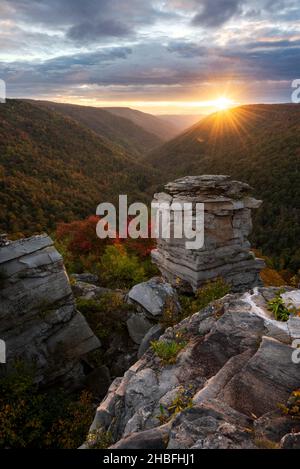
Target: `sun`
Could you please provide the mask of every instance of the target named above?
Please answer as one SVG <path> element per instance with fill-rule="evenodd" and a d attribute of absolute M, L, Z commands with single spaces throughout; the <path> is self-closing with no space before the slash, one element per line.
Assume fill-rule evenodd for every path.
<path fill-rule="evenodd" d="M 234 103 L 233 102 L 231 99 L 224 96 L 218 98 L 214 101 L 214 105 L 219 111 L 226 110 L 233 106 Z"/>

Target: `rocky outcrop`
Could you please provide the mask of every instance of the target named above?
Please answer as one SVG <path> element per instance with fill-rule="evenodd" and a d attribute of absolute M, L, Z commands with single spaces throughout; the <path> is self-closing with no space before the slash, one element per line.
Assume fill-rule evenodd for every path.
<path fill-rule="evenodd" d="M 170 204 L 177 203 L 192 203 L 194 211 L 196 203 L 203 203 L 205 212 L 204 217 L 204 247 L 198 250 L 186 249 L 186 239 L 176 239 L 171 235 L 171 239 L 158 238 L 157 249 L 152 252 L 153 261 L 157 264 L 165 279 L 177 287 L 196 290 L 207 281 L 221 277 L 231 285 L 234 292 L 241 292 L 262 284 L 258 274 L 265 264 L 262 260 L 256 259 L 250 248 L 248 237 L 252 229 L 251 210 L 260 206 L 261 201 L 256 200 L 250 196 L 251 188 L 246 184 L 231 180 L 229 176 L 220 176 L 207 175 L 203 176 L 184 177 L 166 185 L 164 193 L 155 194 L 154 200 L 159 203 L 166 202 Z M 174 213 L 171 212 L 171 228 L 174 223 Z"/>
<path fill-rule="evenodd" d="M 175 326 L 166 330 L 159 340 L 162 344 L 181 343 L 181 350 L 172 362 L 165 362 L 151 348 L 124 375 L 113 382 L 106 397 L 100 404 L 91 428 L 93 432 L 111 431 L 115 442 L 113 448 L 124 449 L 129 448 L 160 449 L 201 448 L 257 448 L 267 443 L 279 447 L 299 447 L 300 422 L 279 410 L 278 404 L 285 404 L 293 391 L 300 388 L 300 365 L 292 362 L 293 342 L 296 330 L 300 333 L 300 317 L 294 316 L 286 323 L 276 321 L 267 307 L 268 300 L 273 297 L 279 289 L 269 288 L 258 288 L 254 292 L 243 294 L 230 294 L 219 300 Z M 296 302 L 300 294 L 300 290 L 288 292 L 288 297 Z"/>
<path fill-rule="evenodd" d="M 62 258 L 55 248 L 51 239 L 47 235 L 43 235 L 4 244 L 0 248 L 0 338 L 6 341 L 7 359 L 7 368 L 10 369 L 17 358 L 34 365 L 37 384 L 50 385 L 59 383 L 69 388 L 77 387 L 83 382 L 85 375 L 82 360 L 87 353 L 98 348 L 100 343 L 86 322 L 84 318 L 76 309 L 68 277 L 64 267 Z"/>
<path fill-rule="evenodd" d="M 148 281 L 136 285 L 128 292 L 128 302 L 136 307 L 136 310 L 127 321 L 127 325 L 129 333 L 133 341 L 139 345 L 143 343 L 142 347 L 139 353 L 142 353 L 155 335 L 162 331 L 161 327 L 157 324 L 162 320 L 163 316 L 168 309 L 171 309 L 174 316 L 179 315 L 181 308 L 176 291 L 172 287 L 171 285 L 163 281 L 158 277 L 154 277 Z"/>

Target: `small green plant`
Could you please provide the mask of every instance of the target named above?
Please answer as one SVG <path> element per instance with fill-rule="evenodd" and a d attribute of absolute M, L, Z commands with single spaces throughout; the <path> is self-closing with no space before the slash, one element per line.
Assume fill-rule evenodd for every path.
<path fill-rule="evenodd" d="M 171 404 L 168 409 L 171 414 L 175 415 L 179 413 L 188 408 L 191 408 L 193 405 L 192 397 L 190 395 L 189 391 L 185 390 L 184 387 L 181 387 L 175 398 Z"/>
<path fill-rule="evenodd" d="M 169 416 L 167 414 L 165 409 L 161 403 L 160 405 L 160 413 L 157 418 L 159 421 L 161 425 L 162 425 L 168 422 L 169 420 Z"/>
<path fill-rule="evenodd" d="M 178 342 L 174 340 L 173 340 L 166 342 L 158 340 L 159 341 L 154 341 L 151 343 L 151 347 L 158 357 L 162 360 L 163 364 L 172 364 L 176 363 L 177 356 L 182 349 L 186 346 L 186 341 Z"/>
<path fill-rule="evenodd" d="M 113 444 L 113 440 L 111 432 L 107 431 L 102 430 L 104 429 L 99 429 L 91 432 L 87 435 L 86 443 L 89 449 L 106 449 Z"/>
<path fill-rule="evenodd" d="M 174 416 L 186 409 L 193 407 L 193 404 L 191 392 L 192 388 L 186 390 L 182 385 L 178 391 L 178 392 L 169 407 L 166 410 L 163 405 L 160 405 L 160 415 L 157 417 L 161 424 L 161 425 L 166 423 Z"/>
<path fill-rule="evenodd" d="M 284 292 L 280 289 L 276 294 L 274 298 L 268 302 L 268 309 L 273 313 L 275 320 L 285 322 L 289 319 L 291 312 L 285 305 L 281 295 Z"/>

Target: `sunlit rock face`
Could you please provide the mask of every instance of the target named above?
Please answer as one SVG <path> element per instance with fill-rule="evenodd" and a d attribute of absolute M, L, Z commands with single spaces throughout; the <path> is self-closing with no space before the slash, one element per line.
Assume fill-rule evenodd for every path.
<path fill-rule="evenodd" d="M 251 210 L 259 207 L 262 203 L 250 196 L 251 189 L 249 185 L 241 182 L 232 180 L 229 176 L 217 175 L 205 175 L 201 176 L 188 176 L 167 184 L 163 193 L 155 194 L 154 200 L 159 203 L 166 202 L 170 204 L 177 203 L 192 203 L 194 219 L 194 213 L 197 203 L 204 203 L 204 246 L 200 249 L 186 249 L 187 238 L 175 239 L 172 230 L 174 219 L 171 211 L 171 235 L 169 239 L 158 238 L 157 249 L 152 252 L 153 261 L 157 264 L 164 278 L 174 285 L 180 286 L 184 290 L 196 290 L 207 281 L 221 277 L 231 285 L 234 292 L 241 292 L 261 284 L 259 273 L 265 264 L 261 259 L 257 259 L 251 251 L 248 237 L 252 229 Z"/>
<path fill-rule="evenodd" d="M 68 277 L 65 270 L 62 258 L 55 248 L 51 239 L 46 235 L 41 235 L 9 243 L 0 247 L 0 338 L 6 342 L 7 360 L 7 369 L 11 368 L 17 358 L 33 365 L 37 383 L 47 385 L 58 383 L 71 388 L 76 388 L 84 379 L 84 374 L 82 360 L 87 353 L 98 348 L 101 344 L 89 327 L 84 318 L 76 309 Z"/>

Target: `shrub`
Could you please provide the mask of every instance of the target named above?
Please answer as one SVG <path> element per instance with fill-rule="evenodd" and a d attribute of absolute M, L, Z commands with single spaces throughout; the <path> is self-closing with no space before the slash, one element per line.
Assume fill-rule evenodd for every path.
<path fill-rule="evenodd" d="M 55 240 L 56 247 L 63 257 L 66 268 L 69 273 L 96 272 L 98 263 L 98 270 L 102 270 L 103 266 L 99 264 L 99 258 L 102 265 L 101 258 L 104 253 L 107 246 L 114 246 L 131 259 L 136 256 L 139 260 L 139 266 L 143 266 L 144 274 L 149 278 L 159 274 L 157 267 L 151 262 L 150 253 L 155 246 L 155 241 L 150 238 L 146 239 L 140 238 L 135 240 L 130 238 L 124 239 L 120 239 L 116 233 L 117 239 L 101 239 L 96 236 L 96 226 L 101 218 L 95 216 L 91 216 L 83 220 L 78 220 L 68 223 L 59 223 L 56 232 L 53 236 Z M 104 264 L 104 269 L 106 272 L 106 267 Z M 114 284 L 113 287 L 118 288 Z"/>
<path fill-rule="evenodd" d="M 279 404 L 278 406 L 282 411 L 285 415 L 289 415 L 293 417 L 294 418 L 300 419 L 300 389 L 293 391 L 287 402 L 287 404 Z"/>
<path fill-rule="evenodd" d="M 287 283 L 284 279 L 280 274 L 279 272 L 274 269 L 267 267 L 261 271 L 260 275 L 261 279 L 263 282 L 264 286 L 272 286 L 279 287 L 285 285 Z"/>
<path fill-rule="evenodd" d="M 68 402 L 62 416 L 59 418 L 56 417 L 49 431 L 46 435 L 45 442 L 46 446 L 64 449 L 75 449 L 83 443 L 87 430 L 90 425 L 94 415 L 94 411 L 92 403 L 92 396 L 88 391 L 83 391 L 79 397 L 73 402 Z"/>
<path fill-rule="evenodd" d="M 107 246 L 102 257 L 98 268 L 99 270 L 99 276 L 101 279 L 101 283 L 109 287 L 125 289 L 131 288 L 132 286 L 145 280 L 146 278 L 145 272 L 143 267 L 136 256 L 127 253 L 123 246 L 119 245 L 112 246 Z"/>
<path fill-rule="evenodd" d="M 176 363 L 177 356 L 180 351 L 186 346 L 186 342 L 178 342 L 174 340 L 166 342 L 157 340 L 159 341 L 155 341 L 151 342 L 151 347 L 158 357 L 162 360 L 163 364 L 172 364 Z"/>
<path fill-rule="evenodd" d="M 212 301 L 219 299 L 223 297 L 230 292 L 230 286 L 221 278 L 215 279 L 217 280 L 207 282 L 205 285 L 196 292 L 196 296 L 200 309 L 204 308 L 209 305 Z"/>
<path fill-rule="evenodd" d="M 134 309 L 133 305 L 127 304 L 120 293 L 114 292 L 108 292 L 97 300 L 89 299 L 77 299 L 77 307 L 84 316 L 95 334 L 101 339 L 110 338 L 114 333 L 118 332 L 122 333 L 126 328 L 127 313 L 132 311 Z"/>
<path fill-rule="evenodd" d="M 57 389 L 45 392 L 40 391 L 34 381 L 35 373 L 33 368 L 26 366 L 19 360 L 12 371 L 0 379 L 0 448 L 76 448 L 83 442 L 94 412 L 91 396 L 85 392 L 80 396 L 74 395 L 67 395 L 65 391 Z"/>
<path fill-rule="evenodd" d="M 172 298 L 168 298 L 166 302 L 163 311 L 162 316 L 160 321 L 161 325 L 165 328 L 172 327 L 177 324 L 181 321 L 182 317 L 181 313 L 178 310 L 177 306 Z"/>
<path fill-rule="evenodd" d="M 193 296 L 189 296 L 181 295 L 180 300 L 181 305 L 184 313 L 182 317 L 186 317 L 196 313 L 207 306 L 213 301 L 217 300 L 223 297 L 230 292 L 230 286 L 221 278 L 211 281 L 207 282 L 204 286 L 197 290 L 196 294 Z"/>
<path fill-rule="evenodd" d="M 88 434 L 87 438 L 86 443 L 89 449 L 106 449 L 113 444 L 113 440 L 111 432 L 105 431 L 101 429 L 100 429 L 92 431 Z"/>

